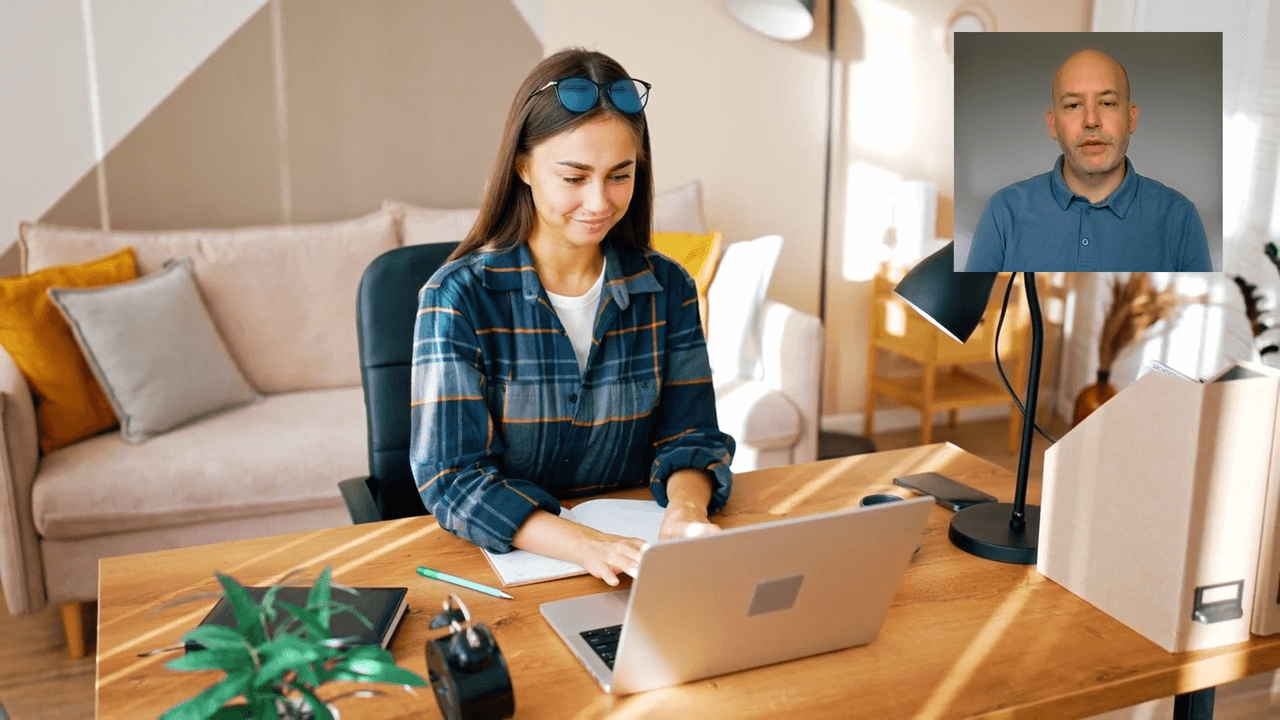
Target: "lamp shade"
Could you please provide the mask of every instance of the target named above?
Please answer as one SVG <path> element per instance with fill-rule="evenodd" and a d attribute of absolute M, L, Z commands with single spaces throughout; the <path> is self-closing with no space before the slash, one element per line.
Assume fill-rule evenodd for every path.
<path fill-rule="evenodd" d="M 895 293 L 922 315 L 950 337 L 962 343 L 970 337 L 982 319 L 997 273 L 989 272 L 955 272 L 954 267 L 954 243 L 948 243 L 945 247 L 920 261 L 895 287 Z"/>
<path fill-rule="evenodd" d="M 766 36 L 781 40 L 800 40 L 810 35 L 815 27 L 813 14 L 814 0 L 726 0 L 729 12 L 738 20 L 748 27 Z"/>

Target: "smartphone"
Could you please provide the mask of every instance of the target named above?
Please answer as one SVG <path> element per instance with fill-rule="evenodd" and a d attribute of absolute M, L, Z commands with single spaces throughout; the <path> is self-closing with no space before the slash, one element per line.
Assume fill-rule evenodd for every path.
<path fill-rule="evenodd" d="M 990 502 L 996 502 L 997 498 L 977 489 L 935 472 L 925 472 L 894 478 L 893 482 L 897 485 L 933 496 L 938 504 L 954 511 L 973 505 Z"/>

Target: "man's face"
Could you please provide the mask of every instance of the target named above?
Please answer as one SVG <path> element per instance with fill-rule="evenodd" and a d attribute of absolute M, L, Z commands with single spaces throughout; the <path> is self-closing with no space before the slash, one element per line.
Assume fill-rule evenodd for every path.
<path fill-rule="evenodd" d="M 1046 115 L 1049 133 L 1059 144 L 1063 152 L 1066 169 L 1082 179 L 1098 179 L 1122 168 L 1130 136 L 1137 126 L 1138 108 L 1129 102 L 1128 84 L 1118 63 L 1102 53 L 1086 50 L 1073 55 L 1060 67 L 1053 84 L 1054 106 Z"/>

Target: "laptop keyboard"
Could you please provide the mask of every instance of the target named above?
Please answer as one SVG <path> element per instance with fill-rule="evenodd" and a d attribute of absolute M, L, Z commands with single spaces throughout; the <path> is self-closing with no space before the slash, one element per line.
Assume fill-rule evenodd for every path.
<path fill-rule="evenodd" d="M 622 624 L 579 632 L 582 637 L 612 671 Z"/>

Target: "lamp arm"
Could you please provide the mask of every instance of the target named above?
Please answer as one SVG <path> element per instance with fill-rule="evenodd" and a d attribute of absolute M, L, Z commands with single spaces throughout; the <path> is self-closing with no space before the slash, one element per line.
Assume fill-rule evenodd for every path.
<path fill-rule="evenodd" d="M 1031 322 L 1032 340 L 1027 385 L 1023 430 L 1012 515 L 1010 521 L 1010 528 L 1016 534 L 1021 534 L 1025 529 L 1026 519 L 1025 514 L 1027 489 L 1033 442 L 1043 346 L 1043 326 L 1038 297 L 1036 289 L 1034 272 L 1024 272 L 1023 276 Z"/>

